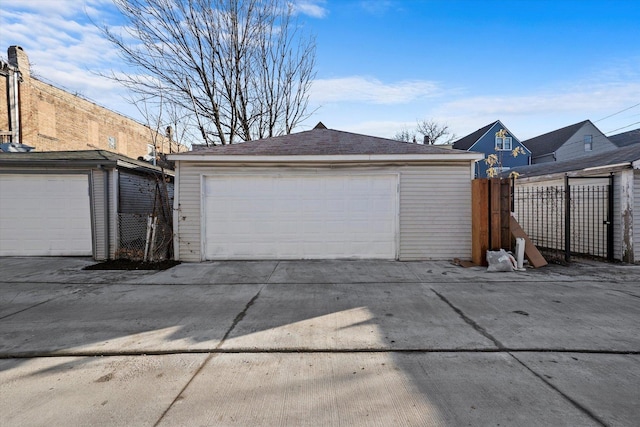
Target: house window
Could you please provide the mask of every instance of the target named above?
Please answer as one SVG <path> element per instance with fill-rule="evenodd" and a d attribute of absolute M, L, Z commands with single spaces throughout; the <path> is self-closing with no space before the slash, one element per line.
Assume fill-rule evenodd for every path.
<path fill-rule="evenodd" d="M 112 136 L 109 136 L 108 139 L 108 143 L 109 149 L 116 149 L 116 138 Z"/>
<path fill-rule="evenodd" d="M 499 151 L 504 150 L 512 150 L 512 138 L 510 137 L 496 137 L 495 142 L 495 150 Z"/>
<path fill-rule="evenodd" d="M 584 138 L 584 147 L 585 151 L 592 151 L 593 147 L 593 139 L 592 135 L 585 135 Z"/>

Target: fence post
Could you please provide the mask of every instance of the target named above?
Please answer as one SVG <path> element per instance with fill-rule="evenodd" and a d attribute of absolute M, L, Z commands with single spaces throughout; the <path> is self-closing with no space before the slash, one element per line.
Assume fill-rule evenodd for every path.
<path fill-rule="evenodd" d="M 607 260 L 612 261 L 614 258 L 614 220 L 613 222 L 614 214 L 614 176 L 612 172 L 609 177 L 608 194 L 608 207 L 607 230 Z"/>
<path fill-rule="evenodd" d="M 565 203 L 565 222 L 564 226 L 565 248 L 565 261 L 570 263 L 571 253 L 571 189 L 569 183 L 569 176 L 565 174 L 564 181 Z"/>
<path fill-rule="evenodd" d="M 472 182 L 472 240 L 472 261 L 478 265 L 487 265 L 486 256 L 486 252 L 489 247 L 489 181 L 486 179 L 474 179 Z"/>
<path fill-rule="evenodd" d="M 511 176 L 511 184 L 510 188 L 511 192 L 511 205 L 510 209 L 513 214 L 515 211 L 515 174 Z"/>

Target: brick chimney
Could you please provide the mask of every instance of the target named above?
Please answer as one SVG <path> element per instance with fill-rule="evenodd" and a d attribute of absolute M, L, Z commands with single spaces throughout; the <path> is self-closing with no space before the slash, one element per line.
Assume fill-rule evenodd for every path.
<path fill-rule="evenodd" d="M 23 77 L 30 77 L 30 65 L 28 57 L 26 53 L 21 46 L 10 46 L 8 49 L 8 60 L 10 64 L 18 69 L 21 73 Z"/>

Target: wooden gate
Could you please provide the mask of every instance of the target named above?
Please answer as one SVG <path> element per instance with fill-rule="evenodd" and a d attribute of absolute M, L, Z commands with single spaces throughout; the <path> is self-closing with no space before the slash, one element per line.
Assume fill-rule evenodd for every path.
<path fill-rule="evenodd" d="M 490 178 L 492 179 L 476 179 L 472 181 L 472 261 L 478 265 L 487 265 L 486 258 L 486 251 L 504 249 L 508 251 L 512 249 L 512 239 L 510 229 L 511 195 L 510 179 Z"/>

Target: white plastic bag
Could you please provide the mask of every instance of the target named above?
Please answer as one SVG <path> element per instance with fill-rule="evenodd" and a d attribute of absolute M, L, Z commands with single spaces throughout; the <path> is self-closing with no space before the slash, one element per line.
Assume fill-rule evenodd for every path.
<path fill-rule="evenodd" d="M 486 255 L 487 261 L 489 265 L 486 271 L 493 272 L 505 272 L 514 271 L 517 267 L 517 263 L 514 257 L 503 249 L 498 250 L 500 251 L 487 251 Z"/>

